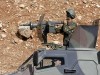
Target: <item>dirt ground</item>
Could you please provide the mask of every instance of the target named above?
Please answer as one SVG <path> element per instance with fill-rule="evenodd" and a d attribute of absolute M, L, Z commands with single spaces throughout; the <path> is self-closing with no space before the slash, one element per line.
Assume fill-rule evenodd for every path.
<path fill-rule="evenodd" d="M 39 48 L 41 48 L 41 42 L 37 37 L 36 30 L 33 30 L 33 35 L 32 33 L 33 38 L 31 38 L 26 41 L 24 41 L 18 38 L 16 35 L 18 27 L 19 24 L 30 21 L 34 22 L 39 19 L 39 16 L 43 13 L 45 13 L 45 20 L 51 20 L 49 21 L 56 20 L 54 21 L 64 20 L 66 19 L 65 15 L 65 10 L 69 8 L 74 8 L 77 16 L 75 20 L 79 26 L 80 24 L 85 25 L 91 25 L 94 20 L 99 19 L 100 19 L 100 0 L 0 0 L 0 74 L 1 74 L 14 71 L 18 68 L 18 66 L 22 64 L 22 62 L 28 58 L 33 52 Z M 61 41 L 63 36 L 59 37 L 61 35 L 59 34 L 55 35 L 53 35 L 49 36 L 49 39 L 54 41 L 58 41 L 63 42 Z M 98 36 L 98 41 L 97 43 L 98 47 L 96 48 L 100 49 L 100 39 Z"/>

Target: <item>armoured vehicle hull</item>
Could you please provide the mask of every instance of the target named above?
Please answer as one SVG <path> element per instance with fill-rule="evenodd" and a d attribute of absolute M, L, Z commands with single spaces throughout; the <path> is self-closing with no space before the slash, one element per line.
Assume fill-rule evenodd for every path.
<path fill-rule="evenodd" d="M 96 51 L 95 49 L 87 48 L 70 48 L 67 50 L 53 50 L 47 51 L 43 50 L 45 51 L 38 52 L 38 60 L 37 64 L 38 62 L 37 66 L 35 65 L 34 67 L 33 62 L 34 64 L 33 59 L 34 61 L 33 57 L 34 55 L 31 56 L 29 60 L 22 65 L 20 67 L 17 72 L 16 72 L 12 74 L 7 74 L 10 75 L 52 75 L 50 74 L 55 75 L 100 75 L 100 52 Z M 56 60 L 57 62 L 59 59 L 60 63 L 61 64 L 56 65 L 55 63 L 55 65 L 53 64 Z M 37 58 L 36 56 L 35 58 Z"/>

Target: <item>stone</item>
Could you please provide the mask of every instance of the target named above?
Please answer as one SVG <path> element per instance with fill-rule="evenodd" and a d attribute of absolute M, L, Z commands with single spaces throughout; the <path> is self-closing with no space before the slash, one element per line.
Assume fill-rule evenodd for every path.
<path fill-rule="evenodd" d="M 8 50 L 11 48 L 9 47 L 5 48 Z"/>
<path fill-rule="evenodd" d="M 98 8 L 100 8 L 100 5 L 98 4 L 95 6 Z"/>
<path fill-rule="evenodd" d="M 88 8 L 90 6 L 88 4 L 84 7 Z"/>
<path fill-rule="evenodd" d="M 0 23 L 0 29 L 3 27 L 2 24 L 1 20 Z"/>
<path fill-rule="evenodd" d="M 5 34 L 1 34 L 1 37 L 4 38 L 8 35 Z"/>
<path fill-rule="evenodd" d="M 23 42 L 23 41 L 17 38 L 14 38 L 12 42 L 13 44 L 17 43 L 15 44 L 19 44 Z"/>
<path fill-rule="evenodd" d="M 32 34 L 32 30 L 26 29 L 19 29 L 18 31 L 20 35 L 26 38 L 30 38 L 31 34 Z"/>
<path fill-rule="evenodd" d="M 45 6 L 41 5 L 40 4 L 39 9 L 43 9 L 44 7 Z"/>
<path fill-rule="evenodd" d="M 25 4 L 21 4 L 18 6 L 22 9 L 23 9 L 27 6 Z"/>
<path fill-rule="evenodd" d="M 13 39 L 14 43 L 18 43 L 19 41 L 19 39 L 17 38 L 15 38 Z"/>
<path fill-rule="evenodd" d="M 89 2 L 86 0 L 82 0 L 83 3 L 86 4 Z"/>
<path fill-rule="evenodd" d="M 77 16 L 77 17 L 80 21 L 82 18 L 82 16 Z"/>
<path fill-rule="evenodd" d="M 26 42 L 26 47 L 29 47 L 31 45 L 27 43 Z"/>
<path fill-rule="evenodd" d="M 7 29 L 2 29 L 2 31 L 6 33 L 7 31 Z"/>
<path fill-rule="evenodd" d="M 15 35 L 15 32 L 13 31 L 11 31 L 11 35 Z"/>
<path fill-rule="evenodd" d="M 21 2 L 21 0 L 15 0 L 15 2 L 13 3 L 17 4 Z"/>

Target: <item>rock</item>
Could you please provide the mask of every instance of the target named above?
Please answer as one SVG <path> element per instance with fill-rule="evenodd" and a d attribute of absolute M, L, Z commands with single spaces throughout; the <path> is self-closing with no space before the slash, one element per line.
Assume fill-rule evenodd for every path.
<path fill-rule="evenodd" d="M 4 38 L 8 35 L 5 34 L 1 34 L 1 37 Z"/>
<path fill-rule="evenodd" d="M 9 47 L 5 48 L 8 50 L 11 48 Z"/>
<path fill-rule="evenodd" d="M 4 40 L 2 39 L 6 38 L 7 35 L 5 34 L 0 34 L 0 40 Z"/>
<path fill-rule="evenodd" d="M 26 42 L 26 47 L 29 47 L 31 45 L 27 43 Z"/>
<path fill-rule="evenodd" d="M 27 6 L 25 4 L 21 4 L 18 6 L 22 9 L 23 9 Z"/>
<path fill-rule="evenodd" d="M 23 42 L 23 40 L 19 40 L 19 44 Z"/>
<path fill-rule="evenodd" d="M 77 16 L 77 17 L 80 21 L 82 18 L 82 16 Z"/>
<path fill-rule="evenodd" d="M 2 31 L 6 33 L 7 31 L 7 29 L 2 29 Z"/>
<path fill-rule="evenodd" d="M 3 40 L 2 37 L 3 36 L 0 36 L 0 40 Z"/>
<path fill-rule="evenodd" d="M 82 0 L 83 3 L 86 4 L 89 2 L 86 0 Z"/>
<path fill-rule="evenodd" d="M 15 32 L 13 31 L 11 31 L 11 35 L 15 35 Z"/>
<path fill-rule="evenodd" d="M 17 38 L 15 38 L 13 39 L 15 43 L 18 43 L 19 41 L 19 39 Z"/>
<path fill-rule="evenodd" d="M 70 2 L 68 0 L 64 0 L 64 4 L 68 4 Z"/>
<path fill-rule="evenodd" d="M 18 31 L 20 35 L 26 38 L 30 38 L 31 34 L 32 34 L 32 30 L 26 29 L 19 29 Z"/>
<path fill-rule="evenodd" d="M 39 9 L 43 9 L 44 7 L 45 6 L 41 5 L 40 4 Z"/>
<path fill-rule="evenodd" d="M 0 20 L 0 30 L 2 27 L 2 22 Z"/>
<path fill-rule="evenodd" d="M 95 6 L 98 8 L 100 8 L 100 5 L 98 4 Z"/>
<path fill-rule="evenodd" d="M 17 43 L 15 44 L 19 44 L 23 42 L 24 41 L 17 39 L 19 38 L 14 38 L 12 42 L 13 44 Z"/>
<path fill-rule="evenodd" d="M 94 0 L 89 0 L 90 2 Z"/>
<path fill-rule="evenodd" d="M 15 3 L 16 4 L 20 3 L 21 0 L 15 0 L 14 4 Z"/>
<path fill-rule="evenodd" d="M 84 7 L 88 8 L 90 6 L 88 4 Z"/>

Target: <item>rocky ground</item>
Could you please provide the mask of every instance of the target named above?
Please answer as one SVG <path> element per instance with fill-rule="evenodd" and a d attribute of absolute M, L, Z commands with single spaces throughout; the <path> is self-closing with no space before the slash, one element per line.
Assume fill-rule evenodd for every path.
<path fill-rule="evenodd" d="M 41 48 L 41 42 L 37 37 L 37 33 L 35 28 L 32 33 L 32 38 L 31 38 L 26 41 L 19 38 L 18 38 L 17 34 L 18 26 L 22 23 L 30 21 L 34 22 L 40 18 L 38 17 L 42 14 L 40 13 L 45 13 L 45 20 L 65 20 L 65 10 L 71 7 L 72 8 L 74 8 L 77 14 L 77 16 L 75 20 L 79 26 L 81 24 L 85 24 L 89 25 L 92 24 L 93 21 L 99 18 L 100 18 L 100 0 L 0 0 L 0 74 L 7 73 L 7 72 L 11 72 L 17 69 L 19 65 L 21 65 L 23 61 L 31 55 L 36 49 Z M 54 41 L 58 41 L 63 42 L 61 41 L 63 36 L 61 35 L 61 37 L 57 37 L 61 34 L 53 35 L 51 33 L 48 38 L 49 39 Z M 100 40 L 98 36 L 98 49 L 100 49 L 100 44 L 99 40 Z"/>

